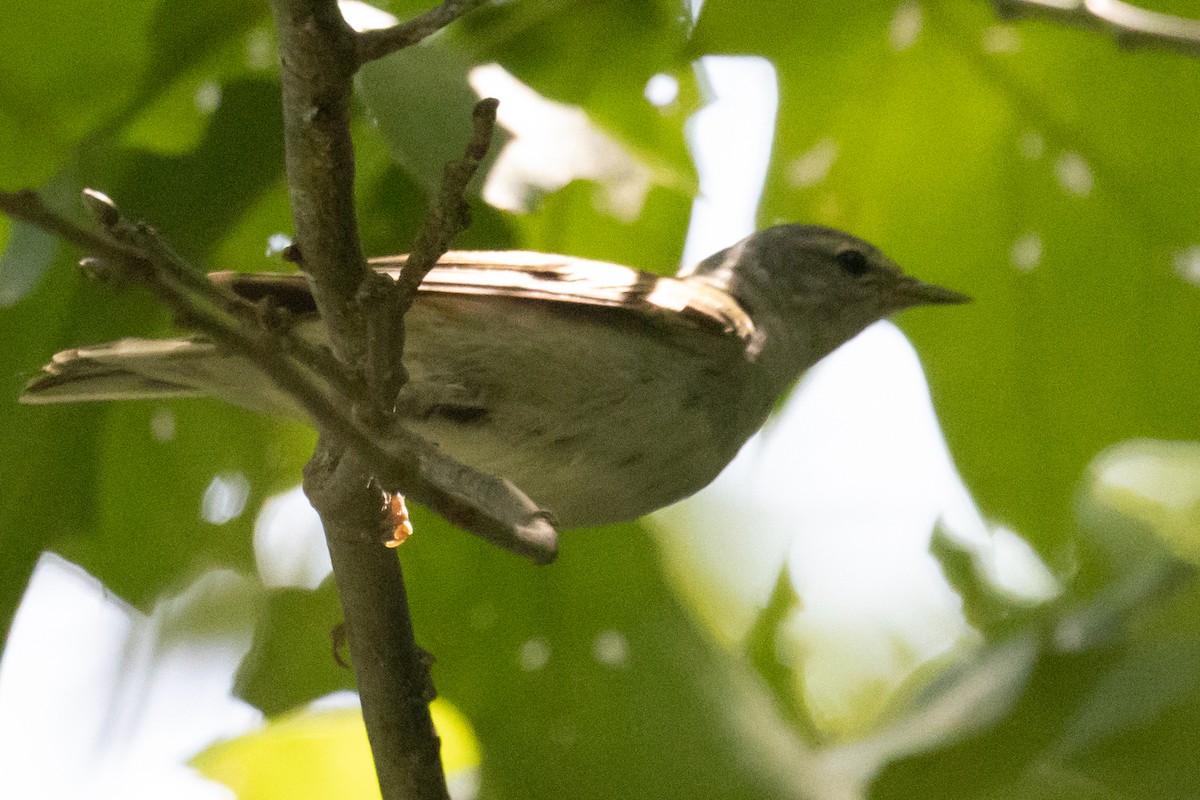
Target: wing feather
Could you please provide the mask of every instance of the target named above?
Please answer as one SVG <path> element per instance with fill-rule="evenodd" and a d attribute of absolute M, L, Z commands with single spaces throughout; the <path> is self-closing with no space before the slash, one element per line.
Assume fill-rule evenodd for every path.
<path fill-rule="evenodd" d="M 737 336 L 749 348 L 755 340 L 755 326 L 746 311 L 728 294 L 703 282 L 654 275 L 616 264 L 567 256 L 521 251 L 450 251 L 431 270 L 420 287 L 423 294 L 462 295 L 488 295 L 581 306 L 622 309 L 661 324 L 705 329 Z M 219 272 L 210 276 L 253 301 L 268 295 L 297 314 L 311 313 L 316 309 L 303 274 Z M 406 255 L 370 260 L 371 267 L 395 278 L 408 260 Z"/>

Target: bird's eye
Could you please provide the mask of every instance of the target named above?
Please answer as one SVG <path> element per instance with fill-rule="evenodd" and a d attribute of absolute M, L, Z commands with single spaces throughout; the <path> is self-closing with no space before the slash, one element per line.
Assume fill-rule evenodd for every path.
<path fill-rule="evenodd" d="M 837 253 L 835 257 L 842 270 L 849 275 L 854 277 L 858 277 L 866 273 L 870 267 L 867 258 L 861 251 L 853 249 L 846 249 Z"/>

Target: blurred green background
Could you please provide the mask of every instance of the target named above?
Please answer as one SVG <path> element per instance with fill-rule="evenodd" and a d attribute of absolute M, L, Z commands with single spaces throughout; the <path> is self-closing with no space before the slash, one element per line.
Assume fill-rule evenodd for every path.
<path fill-rule="evenodd" d="M 920 354 L 951 454 L 984 515 L 1029 541 L 1067 587 L 1058 602 L 1032 609 L 993 595 L 950 547 L 941 558 L 982 637 L 970 656 L 927 668 L 873 713 L 869 730 L 848 740 L 829 735 L 781 699 L 760 659 L 718 643 L 668 585 L 654 539 L 639 524 L 566 535 L 557 564 L 535 569 L 416 510 L 417 536 L 401 549 L 421 644 L 436 655 L 435 683 L 479 739 L 482 798 L 855 798 L 1193 798 L 1200 795 L 1200 596 L 1190 579 L 1200 531 L 1200 405 L 1200 60 L 1154 50 L 1123 51 L 1109 36 L 1043 22 L 1002 23 L 984 0 L 821 2 L 706 0 L 697 19 L 670 0 L 518 0 L 485 8 L 426 44 L 369 67 L 358 80 L 359 212 L 370 255 L 405 250 L 444 163 L 466 142 L 471 68 L 494 61 L 546 98 L 578 107 L 648 175 L 646 199 L 634 215 L 613 214 L 599 182 L 581 179 L 530 198 L 527 213 L 503 212 L 474 197 L 475 224 L 455 246 L 563 251 L 672 274 L 679 265 L 697 183 L 684 125 L 705 100 L 703 55 L 757 55 L 769 60 L 778 78 L 778 120 L 758 220 L 828 223 L 869 239 L 921 277 L 974 295 L 969 313 L 913 315 L 900 323 Z M 282 269 L 265 251 L 269 235 L 289 231 L 274 43 L 267 3 L 256 0 L 123 0 L 119 12 L 72 0 L 8 0 L 0 27 L 0 188 L 40 187 L 55 206 L 76 215 L 78 189 L 95 185 L 205 269 Z M 314 438 L 308 430 L 201 401 L 170 405 L 175 436 L 162 442 L 152 426 L 161 403 L 31 409 L 14 403 L 21 386 L 53 352 L 71 345 L 168 331 L 166 316 L 144 296 L 86 282 L 65 249 L 38 233 L 0 221 L 0 431 L 0 618 L 8 625 L 38 554 L 50 548 L 88 569 L 117 595 L 142 608 L 214 565 L 253 573 L 252 512 L 268 497 L 295 485 Z M 329 581 L 317 591 L 273 590 L 237 690 L 271 716 L 351 683 L 328 656 L 328 631 L 340 618 Z M 250 511 L 221 526 L 199 518 L 196 504 L 215 474 L 244 475 Z M 644 86 L 658 74 L 673 76 L 679 94 L 661 106 L 646 101 Z M 593 651 L 614 630 L 630 657 L 608 667 Z M 398 0 L 380 6 L 403 18 L 426 4 Z M 547 645 L 553 656 L 529 670 L 530 642 Z"/>

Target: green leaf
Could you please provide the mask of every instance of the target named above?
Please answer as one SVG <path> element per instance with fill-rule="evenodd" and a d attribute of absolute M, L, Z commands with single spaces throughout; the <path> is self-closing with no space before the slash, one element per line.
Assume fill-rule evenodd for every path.
<path fill-rule="evenodd" d="M 98 31 L 91 11 L 59 8 L 59 3 L 41 4 L 38 10 L 13 14 L 0 38 L 0 72 L 4 72 L 4 60 L 20 53 L 35 39 L 22 30 L 22 23 L 54 18 L 58 57 L 35 58 L 21 64 L 20 79 L 7 84 L 6 102 L 0 105 L 15 116 L 5 121 L 0 110 L 0 144 L 22 157 L 0 161 L 0 185 L 10 188 L 48 183 L 46 194 L 62 208 L 71 208 L 84 176 L 109 176 L 116 139 L 149 146 L 158 151 L 186 153 L 200 140 L 208 121 L 198 99 L 201 90 L 219 103 L 223 82 L 262 67 L 248 62 L 239 49 L 245 34 L 265 13 L 265 4 L 209 0 L 195 4 L 167 0 L 155 12 L 153 3 L 138 4 L 149 30 L 143 38 L 136 17 L 121 16 L 122 25 Z M 49 263 L 45 245 L 26 232 L 8 244 L 0 261 L 0 301 L 9 303 L 33 287 Z M 220 26 L 195 24 L 195 20 L 217 14 L 227 23 Z M 105 85 L 105 91 L 75 96 L 81 86 Z M 44 113 L 21 112 L 19 108 L 36 104 Z M 207 75 L 189 77 L 189 71 L 207 69 Z M 44 96 L 54 96 L 54 104 L 41 103 Z M 6 36 L 19 36 L 21 41 L 7 42 Z M 221 197 L 210 207 L 220 208 Z M 79 81 L 77 70 L 88 77 Z"/>
<path fill-rule="evenodd" d="M 443 167 L 447 162 L 461 158 L 471 130 L 471 111 L 478 98 L 466 82 L 470 63 L 461 53 L 441 43 L 435 43 L 410 48 L 365 65 L 356 80 L 359 91 L 386 142 L 394 160 L 406 170 L 428 194 L 435 195 L 441 184 Z M 488 159 L 493 160 L 504 138 L 499 135 Z M 478 174 L 486 176 L 486 164 Z"/>
<path fill-rule="evenodd" d="M 216 537 L 199 522 L 199 500 L 212 478 L 222 471 L 242 472 L 251 483 L 251 501 L 292 482 L 312 439 L 310 433 L 212 405 L 180 404 L 176 424 L 182 440 L 201 449 L 191 454 L 177 446 L 158 447 L 151 436 L 152 405 L 49 409 L 16 407 L 14 401 L 25 380 L 59 348 L 162 331 L 162 312 L 141 295 L 120 295 L 110 288 L 82 285 L 64 252 L 35 291 L 0 316 L 0 361 L 13 367 L 4 380 L 0 418 L 10 427 L 12 452 L 27 455 L 6 461 L 8 478 L 2 488 L 10 553 L 0 616 L 6 626 L 37 552 L 58 546 L 128 599 L 146 600 L 209 562 L 249 565 L 248 523 L 234 526 L 235 538 Z M 197 150 L 180 156 L 113 151 L 97 156 L 80 171 L 110 192 L 131 218 L 151 220 L 174 246 L 200 264 L 262 192 L 278 181 L 282 135 L 275 86 L 267 81 L 230 84 Z M 241 122 L 249 117 L 258 121 L 249 131 Z"/>
<path fill-rule="evenodd" d="M 1095 684 L 1096 672 L 1115 660 L 1115 654 L 1094 651 L 1068 654 L 1047 653 L 1037 662 L 1023 692 L 1008 714 L 994 724 L 945 747 L 893 763 L 884 770 L 871 786 L 869 797 L 873 800 L 920 797 L 930 799 L 1002 797 L 1020 780 L 1064 729 L 1068 718 L 1082 698 Z"/>
<path fill-rule="evenodd" d="M 693 76 L 682 56 L 689 20 L 683 3 L 675 0 L 594 0 L 586 3 L 567 0 L 526 0 L 522 2 L 488 5 L 466 18 L 451 34 L 463 42 L 478 63 L 495 61 L 549 99 L 584 107 L 590 118 L 651 166 L 668 176 L 666 185 L 689 190 L 695 187 L 694 169 L 682 134 L 683 122 L 697 108 L 699 99 Z M 659 109 L 643 98 L 646 83 L 656 74 L 667 73 L 682 85 L 678 101 Z"/>
<path fill-rule="evenodd" d="M 668 799 L 774 797 L 772 778 L 755 767 L 765 755 L 747 742 L 741 751 L 729 739 L 738 694 L 723 654 L 699 634 L 665 585 L 647 534 L 631 525 L 566 533 L 559 558 L 551 567 L 537 568 L 463 534 L 417 509 L 415 536 L 401 548 L 420 645 L 437 655 L 433 676 L 440 693 L 462 710 L 477 731 L 483 752 L 483 795 L 493 798 L 561 798 L 564 785 L 575 799 L 645 796 Z"/>
<path fill-rule="evenodd" d="M 60 243 L 56 237 L 28 224 L 16 223 L 13 227 L 7 245 L 0 257 L 0 309 L 9 307 L 30 291 L 49 265 L 59 253 Z"/>
<path fill-rule="evenodd" d="M 1083 702 L 1069 723 L 1059 743 L 1064 750 L 1073 751 L 1113 735 L 1135 736 L 1138 728 L 1154 721 L 1173 707 L 1195 706 L 1200 713 L 1200 672 L 1194 668 L 1200 661 L 1200 638 L 1180 638 L 1169 642 L 1151 642 L 1131 652 L 1099 681 L 1090 697 Z"/>
<path fill-rule="evenodd" d="M 971 626 L 993 640 L 1009 638 L 1044 617 L 1044 610 L 1030 602 L 1020 602 L 987 580 L 976 555 L 956 542 L 940 526 L 934 530 L 930 546 L 931 553 L 938 561 L 947 581 L 962 600 L 964 614 Z"/>
<path fill-rule="evenodd" d="M 1102 453 L 1092 465 L 1088 490 L 1083 500 L 1087 513 L 1116 515 L 1149 528 L 1175 556 L 1195 565 L 1200 564 L 1200 443 L 1138 440 L 1119 444 Z"/>
<path fill-rule="evenodd" d="M 268 497 L 292 485 L 313 444 L 313 434 L 299 426 L 224 407 L 211 399 L 194 401 L 125 403 L 105 410 L 95 441 L 95 503 L 89 524 L 56 548 L 66 557 L 98 575 L 120 596 L 140 605 L 202 566 L 219 565 L 251 570 L 255 567 L 250 538 L 257 507 Z M 161 442 L 162 429 L 172 430 L 171 438 Z M 221 498 L 227 490 L 233 497 Z"/>
<path fill-rule="evenodd" d="M 331 576 L 315 591 L 292 589 L 275 590 L 268 594 L 267 609 L 257 628 L 253 648 L 238 673 L 237 694 L 270 716 L 278 715 L 338 690 L 354 689 L 354 678 L 349 668 L 338 665 L 334 656 L 334 630 L 343 620 L 335 583 Z"/>
<path fill-rule="evenodd" d="M 273 721 L 261 731 L 216 744 L 193 759 L 202 774 L 233 789 L 240 800 L 322 800 L 330 797 L 379 798 L 379 790 L 361 714 L 357 708 L 305 709 Z M 450 786 L 465 779 L 466 786 L 479 763 L 479 749 L 468 723 L 448 702 L 438 699 L 429 708 L 442 745 L 442 759 Z"/>
<path fill-rule="evenodd" d="M 150 221 L 183 255 L 196 260 L 201 268 L 207 266 L 205 259 L 263 193 L 274 187 L 282 175 L 282 120 L 278 100 L 278 84 L 267 80 L 241 80 L 223 87 L 222 99 L 196 149 L 178 156 L 143 151 L 117 152 L 96 166 L 92 179 L 105 188 L 129 218 Z"/>
<path fill-rule="evenodd" d="M 651 187 L 639 217 L 630 223 L 623 223 L 601 209 L 603 188 L 590 181 L 574 181 L 562 189 L 543 198 L 537 212 L 518 218 L 527 248 L 544 252 L 558 252 L 620 263 L 662 274 L 674 274 L 679 268 L 691 202 L 688 196 L 660 187 Z"/>
<path fill-rule="evenodd" d="M 1103 677 L 1096 691 L 1073 721 L 1070 733 L 1078 737 L 1069 742 L 1075 746 L 1068 762 L 1076 771 L 1089 777 L 1091 782 L 1121 796 L 1186 800 L 1200 792 L 1200 771 L 1194 755 L 1194 732 L 1200 721 L 1200 700 L 1195 671 L 1196 640 L 1181 640 L 1132 654 L 1127 661 L 1117 665 Z"/>
<path fill-rule="evenodd" d="M 0 129 L 1 152 L 21 155 L 0 160 L 0 186 L 40 185 L 51 178 L 74 147 L 113 118 L 136 97 L 145 68 L 152 62 L 145 38 L 159 3 L 155 0 L 134 0 L 122 3 L 119 14 L 98 13 L 97 8 L 67 0 L 13 0 L 5 7 L 5 23 L 0 29 Z"/>

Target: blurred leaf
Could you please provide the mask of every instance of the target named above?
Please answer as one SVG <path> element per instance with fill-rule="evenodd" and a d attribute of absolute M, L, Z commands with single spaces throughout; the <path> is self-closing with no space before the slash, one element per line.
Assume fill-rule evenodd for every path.
<path fill-rule="evenodd" d="M 6 630 L 38 555 L 52 543 L 94 525 L 96 505 L 95 444 L 99 408 L 89 406 L 40 408 L 17 406 L 15 399 L 24 383 L 55 349 L 84 331 L 104 328 L 103 321 L 129 316 L 136 307 L 103 291 L 88 293 L 79 292 L 80 275 L 60 258 L 38 290 L 36 304 L 29 298 L 0 314 L 0 362 L 6 366 L 0 378 L 0 421 L 5 431 L 5 457 L 0 460 L 0 539 L 5 556 L 0 563 L 0 627 Z"/>
<path fill-rule="evenodd" d="M 1093 651 L 1067 654 L 1047 652 L 1037 661 L 1023 692 L 1008 714 L 988 728 L 938 750 L 908 758 L 889 765 L 871 785 L 870 800 L 893 798 L 964 798 L 1003 797 L 1063 731 L 1068 717 L 1094 686 L 1101 672 L 1118 658 L 1117 654 Z"/>
<path fill-rule="evenodd" d="M 640 216 L 631 223 L 623 223 L 601 210 L 600 187 L 590 181 L 574 181 L 559 191 L 546 196 L 535 213 L 520 217 L 518 221 L 527 248 L 547 252 L 558 252 L 620 263 L 661 274 L 674 274 L 679 267 L 691 204 L 690 198 L 667 188 L 651 187 Z"/>
<path fill-rule="evenodd" d="M 268 593 L 267 609 L 257 628 L 253 649 L 240 668 L 237 683 L 237 694 L 272 717 L 335 691 L 354 688 L 354 677 L 350 669 L 338 665 L 334 657 L 333 631 L 343 620 L 335 583 L 331 576 L 315 591 L 288 589 Z"/>
<path fill-rule="evenodd" d="M 179 591 L 158 599 L 149 613 L 141 613 L 110 593 L 99 580 L 53 554 L 42 555 L 7 641 L 0 676 L 4 747 L 0 751 L 0 773 L 6 796 L 71 797 L 109 797 L 192 796 L 196 780 L 180 762 L 216 737 L 260 724 L 261 714 L 230 695 L 233 672 L 249 648 L 254 622 L 259 612 L 261 585 L 231 570 L 210 570 Z"/>
<path fill-rule="evenodd" d="M 855 766 L 859 781 L 866 785 L 884 764 L 921 753 L 950 750 L 989 729 L 1012 710 L 1025 690 L 1041 650 L 1037 631 L 1028 631 L 979 649 L 963 648 L 914 674 L 893 694 L 876 732 L 858 740 L 837 745 L 823 752 L 829 760 Z M 909 761 L 900 761 L 902 770 Z M 964 775 L 963 782 L 973 780 Z"/>
<path fill-rule="evenodd" d="M 1135 440 L 1118 444 L 1100 454 L 1090 466 L 1076 500 L 1081 530 L 1076 549 L 1076 566 L 1072 589 L 1077 597 L 1091 599 L 1087 607 L 1091 617 L 1078 620 L 1083 627 L 1109 628 L 1152 599 L 1162 599 L 1170 590 L 1192 579 L 1194 564 L 1188 560 L 1189 527 L 1188 516 L 1193 476 L 1188 458 L 1194 446 L 1189 443 L 1172 443 Z M 1174 631 L 1181 632 L 1178 619 L 1174 621 Z"/>
<path fill-rule="evenodd" d="M 7 239 L 0 237 L 0 242 L 7 242 L 0 254 L 0 310 L 10 307 L 31 291 L 51 263 L 62 254 L 62 246 L 58 239 L 33 226 L 20 222 L 12 223 L 11 234 Z M 67 167 L 40 191 L 41 198 L 51 207 L 80 223 L 84 223 L 82 209 L 78 201 L 78 178 L 73 168 Z"/>
<path fill-rule="evenodd" d="M 487 5 L 465 19 L 451 35 L 463 41 L 477 63 L 495 61 L 542 94 L 556 101 L 582 106 L 593 121 L 668 178 L 664 183 L 686 191 L 695 187 L 694 169 L 682 134 L 683 122 L 698 106 L 698 96 L 692 84 L 694 78 L 681 55 L 689 20 L 683 3 L 676 0 L 527 0 L 523 2 Z M 642 97 L 650 77 L 666 72 L 682 85 L 678 102 L 659 109 Z"/>
<path fill-rule="evenodd" d="M 227 48 L 231 43 L 236 42 L 256 24 L 267 21 L 269 4 L 264 0 L 161 0 L 150 29 L 151 51 L 154 59 L 153 68 L 147 71 L 147 82 L 152 85 L 166 85 L 181 74 L 192 68 L 204 58 Z"/>
<path fill-rule="evenodd" d="M 7 246 L 0 255 L 0 308 L 7 308 L 29 292 L 58 253 L 61 244 L 57 238 L 33 226 L 16 222 L 7 241 Z"/>
<path fill-rule="evenodd" d="M 1058 745 L 1066 751 L 1072 751 L 1115 734 L 1124 734 L 1156 719 L 1169 709 L 1189 702 L 1194 705 L 1200 703 L 1200 671 L 1196 667 L 1200 662 L 1200 639 L 1190 638 L 1160 643 L 1152 642 L 1131 652 L 1098 682 L 1093 693 L 1081 705 L 1071 720 Z"/>
<path fill-rule="evenodd" d="M 1195 668 L 1198 657 L 1197 587 L 1193 570 L 1172 559 L 1139 519 L 1119 516 L 1100 503 L 1083 502 L 1086 526 L 1070 597 L 1018 620 L 1006 619 L 996 628 L 996 599 L 982 593 L 953 550 L 942 553 L 943 565 L 967 571 L 966 579 L 956 582 L 968 609 L 984 609 L 985 631 L 1012 631 L 1026 638 L 1043 630 L 1036 666 L 1010 711 L 984 714 L 985 727 L 969 737 L 890 764 L 872 787 L 871 797 L 1023 798 L 1192 797 L 1200 788 L 1200 774 L 1183 753 L 1192 741 L 1187 724 L 1200 717 L 1200 687 Z M 931 731 L 953 732 L 936 694 L 925 693 L 900 707 L 909 710 L 875 738 L 846 749 L 898 753 L 920 741 L 922 721 L 934 723 Z M 1130 473 L 1119 454 L 1146 455 L 1144 443 L 1101 456 L 1091 470 L 1093 481 L 1083 496 L 1092 501 Z M 955 667 L 935 679 L 934 686 L 954 686 L 958 672 L 969 675 L 975 666 Z M 982 664 L 1002 644 L 994 645 L 973 661 Z"/>
<path fill-rule="evenodd" d="M 930 547 L 931 552 L 938 561 L 948 582 L 963 601 L 963 612 L 971 626 L 993 640 L 1004 639 L 1036 621 L 1045 612 L 1030 603 L 1015 600 L 986 579 L 974 553 L 957 544 L 939 525 L 934 531 Z"/>
<path fill-rule="evenodd" d="M 100 183 L 130 219 L 143 219 L 155 226 L 173 246 L 204 269 L 207 257 L 262 194 L 275 185 L 282 175 L 283 135 L 277 83 L 264 80 L 242 80 L 224 87 L 221 101 L 196 149 L 180 156 L 146 152 L 115 153 L 96 169 L 96 177 L 87 178 Z"/>
<path fill-rule="evenodd" d="M 365 66 L 355 84 L 394 160 L 412 177 L 428 196 L 439 191 L 444 164 L 460 157 L 469 134 L 471 110 L 478 97 L 466 82 L 471 65 L 466 56 L 440 39 L 432 44 L 406 50 Z M 569 172 L 577 177 L 603 180 L 605 193 L 596 195 L 593 206 L 625 221 L 631 215 L 636 216 L 642 193 L 657 183 L 682 198 L 692 193 L 695 181 L 664 172 L 642 153 L 631 158 L 623 147 L 604 137 L 604 146 L 590 137 L 601 137 L 578 110 L 520 94 L 523 90 L 502 83 L 494 91 L 502 98 L 501 125 L 476 181 L 477 186 L 499 158 L 506 175 Z M 512 135 L 505 133 L 507 103 L 513 103 L 522 125 L 513 127 Z M 523 158 L 537 162 L 514 165 Z M 515 135 L 514 151 L 506 150 Z M 502 207 L 511 207 L 511 201 L 500 201 Z"/>
<path fill-rule="evenodd" d="M 139 605 L 203 566 L 223 565 L 252 571 L 254 564 L 250 538 L 256 509 L 268 497 L 294 484 L 299 468 L 313 448 L 313 434 L 299 426 L 224 407 L 214 400 L 168 402 L 150 401 L 110 406 L 96 432 L 94 490 L 96 494 L 88 525 L 55 546 L 63 555 L 105 579 L 106 585 L 127 600 Z M 227 522 L 205 520 L 203 509 L 215 503 L 217 510 L 234 516 Z M 218 479 L 230 486 L 235 496 L 224 502 L 211 494 Z M 155 432 L 165 425 L 174 430 L 171 439 L 160 442 Z"/>
<path fill-rule="evenodd" d="M 1119 444 L 1102 453 L 1092 465 L 1086 502 L 1143 524 L 1155 533 L 1174 555 L 1195 565 L 1200 565 L 1200 443 L 1139 440 Z M 1100 509 L 1090 509 L 1091 514 L 1099 513 Z"/>
<path fill-rule="evenodd" d="M 409 48 L 367 65 L 358 73 L 357 86 L 393 157 L 429 194 L 436 194 L 441 184 L 444 164 L 461 157 L 471 131 L 471 111 L 478 98 L 466 81 L 471 64 L 462 54 L 440 43 Z M 478 175 L 483 177 L 506 137 L 499 131 L 487 162 Z"/>
<path fill-rule="evenodd" d="M 1094 732 L 1111 734 L 1073 753 L 1067 762 L 1077 771 L 1090 777 L 1092 784 L 1102 786 L 1112 795 L 1170 800 L 1188 800 L 1200 794 L 1200 765 L 1195 758 L 1195 732 L 1200 722 L 1200 700 L 1195 683 L 1196 666 L 1194 641 L 1172 652 L 1164 648 L 1147 658 L 1117 668 L 1102 684 L 1107 692 L 1086 707 L 1102 713 L 1088 722 L 1102 727 Z M 1111 710 L 1101 707 L 1106 702 L 1113 702 Z M 1166 663 L 1155 657 L 1169 658 L 1172 663 Z M 1146 673 L 1134 670 L 1150 668 Z"/>
<path fill-rule="evenodd" d="M 96 7 L 68 0 L 12 0 L 5 7 L 5 25 L 0 27 L 0 140 L 1 152 L 21 155 L 0 160 L 0 186 L 40 185 L 56 173 L 75 145 L 94 131 L 102 127 L 136 96 L 147 64 L 152 63 L 146 40 L 159 0 L 132 0 L 121 4 L 121 14 L 100 13 Z"/>
<path fill-rule="evenodd" d="M 275 182 L 264 190 L 236 222 L 236 226 L 218 243 L 218 249 L 206 262 L 211 269 L 228 269 L 241 271 L 295 272 L 295 266 L 287 263 L 276 253 L 268 255 L 268 245 L 271 236 L 278 234 L 291 235 L 292 225 L 285 181 L 282 175 L 276 177 Z"/>
<path fill-rule="evenodd" d="M 140 120 L 131 141 L 172 142 L 176 150 L 193 140 L 202 125 L 195 112 L 194 87 L 177 80 L 228 48 L 265 15 L 266 3 L 235 0 L 204 0 L 196 2 L 141 0 L 123 5 L 119 19 L 73 3 L 53 2 L 29 4 L 23 0 L 9 10 L 0 39 L 0 93 L 0 144 L 4 153 L 20 153 L 20 158 L 0 159 L 0 185 L 8 189 L 51 183 L 52 195 L 73 197 L 81 174 L 88 174 L 110 157 L 113 136 L 155 103 L 163 93 L 185 98 L 189 114 Z M 49 263 L 45 258 L 30 257 L 27 245 L 18 240 L 19 250 L 5 255 L 0 267 L 3 296 L 10 302 L 33 286 Z M 31 54 L 28 47 L 45 47 L 45 41 L 24 26 L 54 26 L 54 51 Z M 229 80 L 247 69 L 240 56 L 213 73 Z M 224 25 L 199 25 L 197 19 L 222 18 Z M 91 91 L 94 86 L 104 86 L 104 92 Z"/>
<path fill-rule="evenodd" d="M 959 707 L 976 718 L 958 733 L 936 692 L 910 706 L 914 709 L 873 739 L 846 749 L 872 749 L 883 755 L 928 747 L 919 734 L 923 726 L 931 733 L 951 734 L 948 741 L 930 751 L 896 761 L 883 770 L 871 788 L 870 798 L 1076 798 L 1109 797 L 1119 783 L 1135 797 L 1154 796 L 1156 785 L 1172 785 L 1171 797 L 1192 797 L 1200 786 L 1191 776 L 1190 759 L 1180 757 L 1181 750 L 1190 746 L 1190 737 L 1179 724 L 1159 725 L 1164 713 L 1200 718 L 1200 684 L 1195 675 L 1197 636 L 1180 637 L 1177 627 L 1169 627 L 1162 642 L 1152 622 L 1172 593 L 1196 615 L 1197 588 L 1193 579 L 1184 584 L 1151 560 L 1144 564 L 1149 574 L 1132 568 L 1123 582 L 1076 608 L 1050 615 L 1006 643 L 991 646 L 976 661 L 977 665 L 1022 639 L 1039 645 L 1029 653 L 1037 659 L 1008 711 L 972 702 L 971 692 L 958 691 Z M 1157 770 L 1116 768 L 1091 754 L 1111 751 L 1115 743 L 1156 752 Z M 969 665 L 940 676 L 933 685 L 956 687 L 956 672 L 970 677 L 977 668 Z M 977 691 L 987 685 L 974 680 Z"/>
<path fill-rule="evenodd" d="M 0 615 L 5 627 L 37 552 L 58 546 L 129 600 L 142 602 L 213 562 L 249 566 L 248 526 L 233 524 L 234 538 L 213 537 L 199 520 L 199 502 L 204 489 L 219 471 L 241 472 L 251 482 L 251 502 L 284 485 L 283 474 L 292 480 L 312 437 L 307 432 L 204 403 L 175 405 L 180 439 L 201 449 L 193 453 L 156 443 L 150 435 L 151 405 L 62 408 L 20 408 L 13 402 L 25 380 L 58 349 L 161 330 L 163 313 L 141 294 L 116 294 L 111 288 L 82 285 L 64 250 L 36 290 L 0 317 L 0 363 L 12 365 L 4 380 L 0 417 L 9 428 L 12 451 L 26 456 L 2 461 L 10 476 L 0 488 L 11 523 L 3 529 L 11 542 Z M 131 218 L 150 220 L 179 250 L 203 267 L 205 258 L 259 194 L 276 182 L 281 171 L 281 126 L 274 84 L 260 81 L 231 84 L 196 151 L 178 156 L 98 150 L 81 170 L 80 181 L 94 181 L 111 193 Z M 132 448 L 123 436 L 145 444 Z M 248 118 L 257 120 L 249 131 L 243 121 Z M 143 452 L 158 447 L 158 456 Z"/>
<path fill-rule="evenodd" d="M 416 535 L 401 548 L 420 644 L 438 657 L 433 676 L 439 691 L 471 719 L 483 748 L 483 796 L 491 798 L 561 798 L 565 785 L 576 800 L 630 796 L 664 798 L 745 798 L 773 796 L 770 779 L 759 771 L 754 750 L 730 747 L 725 657 L 694 628 L 665 585 L 647 535 L 633 525 L 567 533 L 557 563 L 541 569 L 500 553 L 417 510 Z"/>
<path fill-rule="evenodd" d="M 365 120 L 358 120 L 355 129 L 359 223 L 365 251 L 373 257 L 408 251 L 424 220 L 428 205 L 428 194 L 411 174 L 394 162 L 384 136 Z M 472 224 L 456 238 L 451 247 L 458 249 L 514 249 L 520 246 L 514 235 L 515 223 L 511 217 L 484 203 L 469 192 Z M 456 136 L 464 136 L 469 128 L 470 106 L 466 106 L 462 119 L 457 120 Z M 461 145 L 452 158 L 461 157 Z M 493 153 L 498 153 L 498 147 L 493 145 Z"/>
<path fill-rule="evenodd" d="M 776 705 L 796 730 L 803 733 L 809 741 L 818 741 L 818 728 L 808 714 L 801 700 L 804 696 L 797 671 L 781 659 L 782 648 L 779 637 L 788 617 L 802 607 L 801 599 L 797 595 L 785 565 L 781 571 L 765 608 L 763 608 L 746 637 L 746 658 L 769 690 Z"/>
<path fill-rule="evenodd" d="M 436 655 L 433 677 L 440 694 L 462 710 L 474 727 L 483 753 L 483 796 L 491 798 L 561 798 L 562 786 L 571 785 L 573 798 L 628 796 L 732 798 L 776 797 L 774 776 L 759 773 L 765 759 L 775 773 L 794 771 L 793 763 L 771 761 L 780 755 L 752 742 L 730 747 L 731 715 L 748 709 L 731 707 L 727 658 L 693 628 L 662 580 L 648 538 L 633 525 L 569 533 L 558 563 L 540 569 L 488 546 L 415 507 L 416 534 L 401 548 L 419 644 Z M 241 696 L 268 710 L 316 696 L 344 684 L 350 673 L 331 667 L 329 627 L 340 619 L 331 580 L 315 594 L 277 592 L 271 602 L 271 618 L 239 680 Z"/>
<path fill-rule="evenodd" d="M 361 713 L 357 707 L 302 710 L 271 722 L 264 730 L 215 745 L 196 757 L 193 764 L 207 777 L 221 782 L 235 791 L 239 800 L 307 799 L 320 800 L 331 797 L 358 798 L 376 798 L 380 796 Z M 442 757 L 448 780 L 452 784 L 477 768 L 479 763 L 479 748 L 469 724 L 455 708 L 443 699 L 437 699 L 429 707 L 442 744 Z"/>

